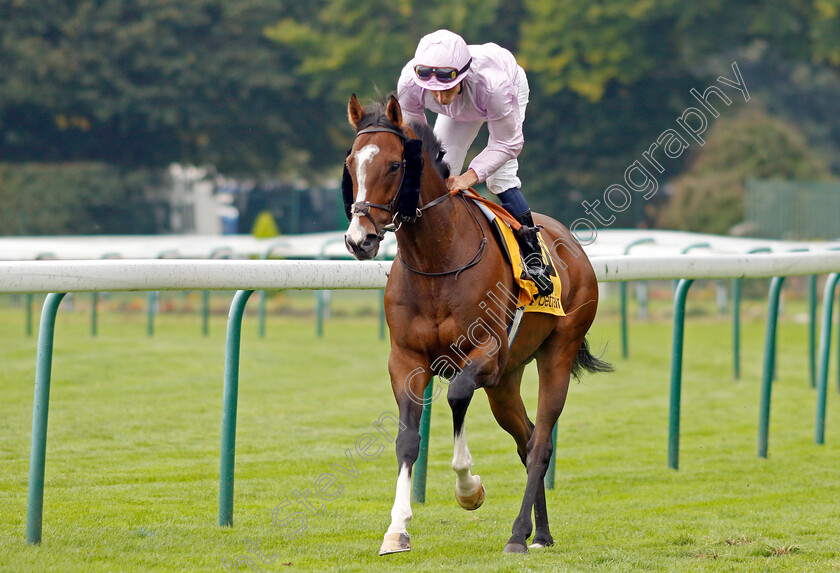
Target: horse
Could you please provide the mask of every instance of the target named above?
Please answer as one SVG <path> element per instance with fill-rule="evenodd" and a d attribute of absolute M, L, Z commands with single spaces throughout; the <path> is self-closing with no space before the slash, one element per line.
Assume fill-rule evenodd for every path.
<path fill-rule="evenodd" d="M 406 124 L 395 96 L 363 108 L 354 93 L 348 102 L 348 118 L 357 135 L 346 159 L 342 187 L 349 226 L 345 234 L 345 245 L 358 261 L 374 258 L 386 231 L 395 231 L 398 249 L 385 289 L 385 313 L 390 332 L 389 374 L 399 413 L 396 451 L 398 474 L 390 525 L 384 536 L 379 555 L 410 551 L 411 477 L 420 446 L 419 425 L 426 387 L 434 374 L 448 386 L 447 397 L 452 413 L 454 432 L 453 469 L 456 475 L 456 501 L 468 511 L 479 508 L 487 495 L 479 475 L 471 475 L 472 462 L 464 426 L 466 412 L 476 389 L 483 387 L 497 423 L 514 438 L 518 455 L 527 470 L 527 486 L 504 553 L 526 553 L 533 527 L 531 511 L 536 524 L 531 549 L 552 546 L 543 481 L 553 449 L 552 430 L 564 406 L 571 376 L 612 370 L 609 364 L 591 354 L 585 337 L 595 317 L 598 300 L 597 280 L 589 261 L 568 229 L 550 217 L 534 214 L 563 286 L 561 296 L 565 317 L 528 312 L 523 317 L 512 345 L 508 347 L 508 328 L 513 321 L 517 304 L 514 272 L 493 237 L 490 222 L 462 192 L 450 192 L 444 182 L 449 173 L 440 144 L 427 124 Z M 535 358 L 539 376 L 538 406 L 535 424 L 529 418 L 519 392 L 524 368 Z"/>

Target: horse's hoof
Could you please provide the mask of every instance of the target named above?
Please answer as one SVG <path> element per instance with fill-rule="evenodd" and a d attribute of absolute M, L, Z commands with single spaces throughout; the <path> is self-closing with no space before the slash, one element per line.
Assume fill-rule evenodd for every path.
<path fill-rule="evenodd" d="M 547 538 L 538 536 L 533 539 L 533 543 L 529 545 L 529 548 L 536 549 L 540 549 L 553 546 L 554 542 L 550 534 Z"/>
<path fill-rule="evenodd" d="M 504 552 L 506 554 L 526 554 L 528 549 L 525 544 L 510 542 L 505 545 Z"/>
<path fill-rule="evenodd" d="M 484 485 L 480 483 L 479 487 L 475 493 L 469 496 L 460 496 L 456 491 L 456 499 L 459 505 L 463 508 L 470 511 L 475 510 L 481 507 L 485 500 L 485 494 L 486 494 Z"/>
<path fill-rule="evenodd" d="M 379 551 L 380 556 L 388 554 L 410 551 L 410 536 L 406 533 L 386 533 L 384 537 L 383 542 Z"/>

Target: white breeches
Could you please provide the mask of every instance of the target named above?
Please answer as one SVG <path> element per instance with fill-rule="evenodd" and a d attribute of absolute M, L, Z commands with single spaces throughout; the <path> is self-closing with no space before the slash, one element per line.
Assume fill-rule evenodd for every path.
<path fill-rule="evenodd" d="M 445 160 L 450 167 L 452 175 L 461 175 L 466 155 L 472 143 L 476 137 L 484 121 L 457 121 L 447 116 L 438 115 L 434 127 L 434 131 L 439 140 L 444 143 L 444 147 L 446 151 Z M 521 188 L 521 182 L 517 175 L 518 169 L 518 159 L 511 159 L 506 162 L 487 178 L 486 185 L 491 192 L 497 195 L 513 187 Z M 520 123 L 524 121 L 525 112 L 529 99 L 529 87 L 525 73 L 520 70 L 520 77 L 518 97 Z"/>

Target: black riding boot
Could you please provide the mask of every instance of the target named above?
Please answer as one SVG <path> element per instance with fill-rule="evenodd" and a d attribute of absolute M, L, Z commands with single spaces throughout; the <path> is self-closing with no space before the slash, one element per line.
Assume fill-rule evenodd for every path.
<path fill-rule="evenodd" d="M 538 238 L 538 229 L 535 225 L 530 210 L 514 218 L 523 226 L 520 230 L 515 233 L 519 245 L 523 252 L 524 263 L 528 276 L 536 285 L 540 296 L 547 296 L 553 292 L 553 284 L 547 268 L 543 260 L 542 251 Z"/>

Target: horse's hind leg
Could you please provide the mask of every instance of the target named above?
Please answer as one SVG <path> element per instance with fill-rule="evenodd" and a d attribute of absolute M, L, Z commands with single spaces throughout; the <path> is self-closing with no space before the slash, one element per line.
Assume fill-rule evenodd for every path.
<path fill-rule="evenodd" d="M 550 532 L 548 518 L 546 497 L 544 480 L 541 480 L 537 490 L 534 506 L 535 532 L 530 548 L 541 548 L 553 546 L 554 542 Z M 552 449 L 556 447 L 556 444 L 552 444 Z"/>
<path fill-rule="evenodd" d="M 505 553 L 523 553 L 527 551 L 526 542 L 532 531 L 531 512 L 533 508 L 537 520 L 538 532 L 534 539 L 534 545 L 547 545 L 553 542 L 548 529 L 548 520 L 545 502 L 544 479 L 553 448 L 551 437 L 552 430 L 564 406 L 569 384 L 571 368 L 582 339 L 578 340 L 571 340 L 561 332 L 555 331 L 543 345 L 543 350 L 538 353 L 537 358 L 540 381 L 537 417 L 533 432 L 528 441 L 526 466 L 527 470 L 527 483 L 520 511 L 513 524 L 512 535 L 505 547 Z"/>
<path fill-rule="evenodd" d="M 517 451 L 523 464 L 527 468 L 528 443 L 533 433 L 534 425 L 528 417 L 520 395 L 520 387 L 524 366 L 504 375 L 497 387 L 486 390 L 492 411 L 499 425 L 513 437 L 517 445 Z M 553 545 L 553 541 L 549 528 L 544 487 L 540 487 L 537 491 L 534 506 L 534 515 L 536 528 L 534 538 L 531 547 L 545 547 Z"/>
<path fill-rule="evenodd" d="M 528 417 L 519 392 L 521 380 L 524 370 L 524 365 L 516 370 L 503 375 L 498 385 L 492 388 L 487 388 L 486 391 L 491 409 L 499 425 L 513 437 L 517 446 L 517 452 L 523 464 L 527 467 L 527 445 L 534 426 Z"/>

